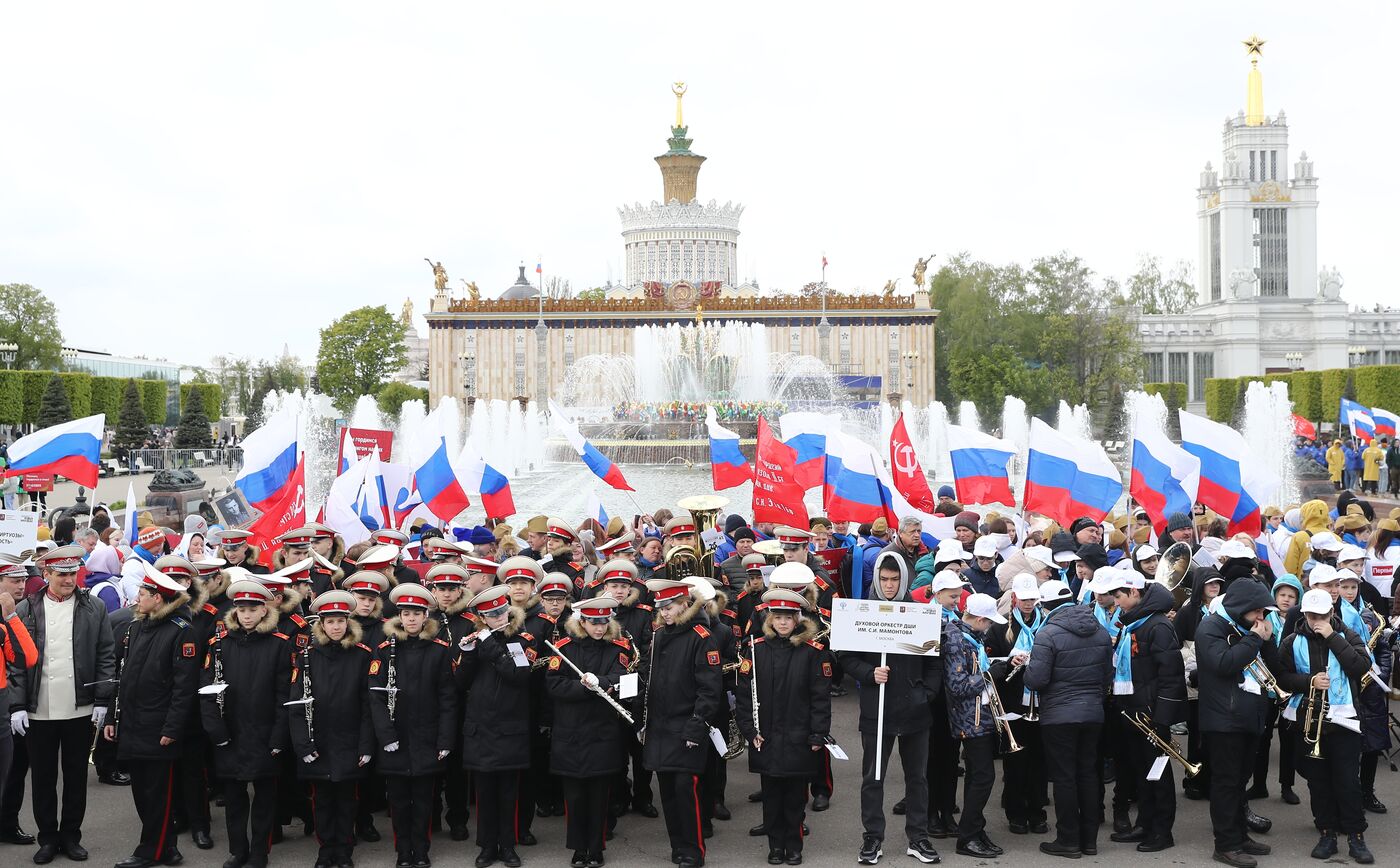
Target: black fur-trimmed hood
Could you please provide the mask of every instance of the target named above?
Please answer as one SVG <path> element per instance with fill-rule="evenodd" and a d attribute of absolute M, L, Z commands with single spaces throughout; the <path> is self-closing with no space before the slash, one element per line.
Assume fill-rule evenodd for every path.
<path fill-rule="evenodd" d="M 133 615 L 133 620 L 148 620 L 154 622 L 166 620 L 190 603 L 191 597 L 186 593 L 181 593 L 174 598 L 163 603 L 155 610 L 147 615 L 135 611 Z"/>

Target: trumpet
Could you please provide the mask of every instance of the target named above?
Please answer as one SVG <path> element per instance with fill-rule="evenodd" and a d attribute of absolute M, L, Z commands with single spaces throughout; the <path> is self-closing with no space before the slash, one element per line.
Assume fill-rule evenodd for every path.
<path fill-rule="evenodd" d="M 995 685 L 989 673 L 982 673 L 985 682 L 988 701 L 997 730 L 1006 734 L 1008 741 L 1008 753 L 1020 752 L 1024 747 L 1017 742 L 1009 721 L 1005 720 L 1006 713 L 1001 699 Z M 981 708 L 980 703 L 977 710 L 979 717 Z"/>
<path fill-rule="evenodd" d="M 1249 674 L 1264 690 L 1273 695 L 1276 701 L 1285 702 L 1291 698 L 1292 694 L 1281 687 L 1261 658 L 1257 657 L 1245 667 L 1245 672 Z"/>
<path fill-rule="evenodd" d="M 1028 700 L 1026 704 L 1027 711 L 1022 718 L 1029 722 L 1035 722 L 1039 721 L 1039 716 L 1037 711 L 1038 701 L 1038 691 L 1027 691 Z"/>
<path fill-rule="evenodd" d="M 1141 732 L 1148 740 L 1154 746 L 1164 755 L 1179 763 L 1187 777 L 1193 777 L 1199 774 L 1202 769 L 1202 764 L 1193 764 L 1181 753 L 1180 748 L 1174 740 L 1164 740 L 1156 731 L 1151 717 L 1144 712 L 1138 712 L 1130 713 L 1124 709 L 1121 714 Z"/>
<path fill-rule="evenodd" d="M 1314 759 L 1322 759 L 1321 742 L 1323 731 L 1330 705 L 1327 688 L 1310 687 L 1307 698 L 1308 706 L 1303 725 L 1303 742 L 1311 747 L 1308 756 Z"/>

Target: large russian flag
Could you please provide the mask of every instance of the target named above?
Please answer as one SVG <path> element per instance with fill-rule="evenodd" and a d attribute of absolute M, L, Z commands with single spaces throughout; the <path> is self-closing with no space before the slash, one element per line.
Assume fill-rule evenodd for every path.
<path fill-rule="evenodd" d="M 1008 465 L 1016 450 L 1009 442 L 970 428 L 949 424 L 948 429 L 948 441 L 958 501 L 967 504 L 984 504 L 999 503 L 1014 507 L 1015 502 L 1009 479 Z"/>
<path fill-rule="evenodd" d="M 491 518 L 505 518 L 516 512 L 509 480 L 503 473 L 486 463 L 485 459 L 476 452 L 469 440 L 463 447 L 458 459 L 459 479 L 466 490 L 478 492 L 487 516 Z"/>
<path fill-rule="evenodd" d="M 5 477 L 31 473 L 48 473 L 63 476 L 87 488 L 94 488 L 98 482 L 100 470 L 99 462 L 105 419 L 105 414 L 97 414 L 39 430 L 16 440 L 8 449 L 10 464 L 2 471 Z"/>
<path fill-rule="evenodd" d="M 824 484 L 828 476 L 826 467 L 827 433 L 839 429 L 839 417 L 813 412 L 789 412 L 779 416 L 779 427 L 784 444 L 795 449 L 797 461 L 795 480 L 806 490 Z"/>
<path fill-rule="evenodd" d="M 1189 514 L 1197 496 L 1201 464 L 1199 459 L 1168 439 L 1160 427 L 1141 413 L 1134 421 L 1129 493 L 1148 514 L 1155 531 L 1159 534 L 1165 530 L 1168 518 L 1173 513 Z"/>
<path fill-rule="evenodd" d="M 470 506 L 470 501 L 449 458 L 445 437 L 440 436 L 436 447 L 414 471 L 415 486 L 425 506 L 436 516 L 444 521 L 450 521 Z"/>
<path fill-rule="evenodd" d="M 1340 400 L 1339 415 L 1339 424 L 1349 426 L 1354 436 L 1369 444 L 1375 438 L 1376 428 L 1370 409 L 1355 402 L 1344 398 Z"/>
<path fill-rule="evenodd" d="M 1067 527 L 1082 515 L 1098 522 L 1111 510 L 1122 493 L 1122 482 L 1119 473 L 1099 444 L 1060 433 L 1038 418 L 1032 418 L 1023 510 L 1040 512 Z"/>
<path fill-rule="evenodd" d="M 549 402 L 551 419 L 592 472 L 616 490 L 635 491 L 628 483 L 619 467 L 594 447 L 568 418 L 564 410 L 552 398 Z"/>
<path fill-rule="evenodd" d="M 250 505 L 263 510 L 278 501 L 291 483 L 298 460 L 298 426 L 296 417 L 290 408 L 285 408 L 265 421 L 264 425 L 247 436 L 240 445 L 243 451 L 243 464 L 233 484 L 242 491 Z"/>
<path fill-rule="evenodd" d="M 1252 453 L 1242 435 L 1230 427 L 1181 410 L 1179 414 L 1182 434 L 1182 448 L 1200 460 L 1200 477 L 1197 500 L 1229 520 L 1229 533 L 1246 532 L 1252 537 L 1260 533 L 1260 509 L 1272 497 L 1280 482 Z"/>
<path fill-rule="evenodd" d="M 828 517 L 833 521 L 871 522 L 883 516 L 892 527 L 897 525 L 900 517 L 895 509 L 895 496 L 892 483 L 882 480 L 880 459 L 874 448 L 855 438 L 838 431 L 833 431 L 826 435 L 827 456 L 826 469 L 827 481 L 824 491 L 824 501 Z"/>
<path fill-rule="evenodd" d="M 753 468 L 741 452 L 739 445 L 740 438 L 738 434 L 719 425 L 713 407 L 706 405 L 706 424 L 709 438 L 712 475 L 712 485 L 715 490 L 722 490 L 738 486 L 751 481 L 753 477 Z"/>
<path fill-rule="evenodd" d="M 1371 411 L 1374 427 L 1374 436 L 1379 437 L 1387 437 L 1393 440 L 1397 437 L 1397 427 L 1400 423 L 1400 417 L 1396 414 L 1378 407 L 1372 407 Z"/>

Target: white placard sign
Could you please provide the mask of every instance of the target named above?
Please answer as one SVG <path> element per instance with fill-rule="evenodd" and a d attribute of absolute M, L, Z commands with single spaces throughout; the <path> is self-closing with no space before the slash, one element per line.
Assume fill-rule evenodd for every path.
<path fill-rule="evenodd" d="M 941 636 L 941 606 L 911 602 L 885 602 L 874 600 L 837 598 L 832 601 L 830 645 L 832 649 L 875 653 L 936 655 Z"/>
<path fill-rule="evenodd" d="M 30 510 L 0 510 L 0 552 L 17 556 L 26 551 L 33 551 L 37 542 L 37 531 L 41 518 L 41 513 Z"/>

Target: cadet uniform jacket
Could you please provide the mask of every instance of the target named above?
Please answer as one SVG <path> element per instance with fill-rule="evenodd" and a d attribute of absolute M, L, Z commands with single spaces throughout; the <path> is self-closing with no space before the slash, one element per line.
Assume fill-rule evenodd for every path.
<path fill-rule="evenodd" d="M 708 628 L 696 622 L 704 604 L 696 600 L 669 626 L 655 625 L 651 650 L 644 659 L 643 668 L 646 679 L 643 761 L 646 768 L 655 771 L 699 774 L 703 772 L 708 751 L 713 749 L 709 742 L 709 720 L 716 715 L 722 698 L 721 659 Z"/>
<path fill-rule="evenodd" d="M 312 627 L 312 644 L 295 657 L 296 666 L 289 700 L 300 700 L 305 693 L 308 676 L 313 705 L 288 705 L 290 734 L 299 778 L 313 780 L 343 781 L 364 777 L 367 768 L 359 765 L 360 756 L 374 757 L 375 745 L 367 673 L 374 652 L 359 641 L 363 633 L 357 623 L 349 619 L 346 635 L 339 642 L 332 642 L 319 622 Z M 300 760 L 315 753 L 318 758 L 309 763 Z M 308 709 L 313 727 L 307 729 Z"/>
<path fill-rule="evenodd" d="M 437 753 L 454 748 L 457 693 L 453 671 L 457 650 L 437 637 L 439 623 L 429 617 L 417 637 L 409 637 L 397 616 L 384 623 L 385 639 L 380 643 L 369 665 L 370 705 L 379 751 L 375 767 L 379 774 L 415 777 L 439 773 L 443 766 Z M 387 689 L 391 666 L 395 677 L 395 714 L 391 720 L 388 705 L 389 693 Z M 398 748 L 387 752 L 384 747 L 396 743 Z"/>
<path fill-rule="evenodd" d="M 120 760 L 175 759 L 188 736 L 187 726 L 197 693 L 201 652 L 184 606 L 190 599 L 183 593 L 148 615 L 135 614 L 119 648 L 119 681 L 115 700 L 106 719 L 118 727 L 117 755 Z M 161 737 L 173 739 L 172 745 L 160 746 Z"/>
<path fill-rule="evenodd" d="M 250 632 L 239 629 L 234 610 L 224 616 L 222 635 L 211 639 L 200 677 L 201 687 L 214 683 L 216 661 L 221 660 L 223 681 L 229 685 L 225 691 L 222 714 L 215 695 L 201 695 L 201 712 L 205 730 L 213 746 L 216 776 L 244 781 L 276 777 L 281 765 L 272 750 L 286 751 L 290 746 L 286 703 L 291 682 L 293 648 L 289 637 L 276 631 L 278 613 L 270 607 L 263 619 Z"/>
<path fill-rule="evenodd" d="M 831 725 L 830 686 L 832 663 L 823 645 L 813 640 L 818 627 L 805 616 L 788 638 L 779 637 L 771 626 L 765 626 L 765 636 L 753 640 L 753 660 L 745 659 L 741 662 L 736 698 L 736 722 L 749 747 L 749 771 L 764 775 L 807 778 L 816 775 L 820 768 L 821 753 L 811 748 L 826 744 Z M 757 678 L 759 728 L 755 729 L 752 681 Z M 760 733 L 763 737 L 762 750 L 752 750 L 753 739 Z"/>
<path fill-rule="evenodd" d="M 578 674 L 551 652 L 544 681 L 554 709 L 551 744 L 550 769 L 554 774 L 575 778 L 583 778 L 614 775 L 624 769 L 627 759 L 622 743 L 616 736 L 620 716 L 605 700 L 583 685 Z M 631 644 L 622 638 L 619 626 L 613 621 L 603 639 L 590 639 L 576 618 L 565 623 L 569 635 L 555 643 L 562 654 L 583 672 L 596 674 L 601 689 L 612 690 L 613 699 L 617 698 L 616 688 L 622 676 L 627 673 L 632 654 Z"/>
<path fill-rule="evenodd" d="M 533 642 L 523 634 L 524 612 L 519 607 L 510 606 L 507 626 L 493 632 L 472 649 L 463 652 L 458 677 L 467 687 L 466 709 L 463 719 L 463 767 L 470 770 L 492 772 L 530 767 L 530 688 L 531 664 L 538 654 Z M 517 643 L 526 657 L 527 665 L 519 666 L 510 646 Z"/>

